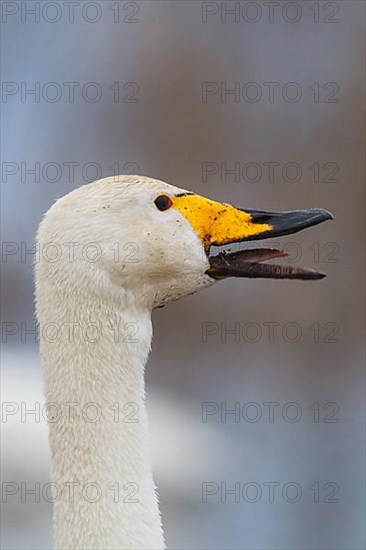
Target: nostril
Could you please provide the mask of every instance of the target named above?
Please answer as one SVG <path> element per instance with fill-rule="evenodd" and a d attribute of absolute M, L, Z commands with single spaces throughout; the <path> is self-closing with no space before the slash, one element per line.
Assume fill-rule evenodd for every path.
<path fill-rule="evenodd" d="M 261 224 L 268 223 L 271 219 L 271 215 L 265 214 L 255 214 L 253 215 L 252 216 L 252 221 L 255 223 Z"/>

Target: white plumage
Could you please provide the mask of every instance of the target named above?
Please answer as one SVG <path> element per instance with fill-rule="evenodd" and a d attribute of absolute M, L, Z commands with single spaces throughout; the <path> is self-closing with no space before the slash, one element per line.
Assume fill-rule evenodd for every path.
<path fill-rule="evenodd" d="M 165 547 L 157 497 L 152 474 L 145 404 L 144 371 L 152 340 L 151 312 L 155 308 L 211 285 L 218 279 L 234 276 L 317 279 L 325 276 L 308 269 L 262 264 L 263 260 L 283 255 L 280 251 L 262 249 L 212 257 L 208 253 L 212 244 L 221 244 L 294 232 L 330 218 L 329 212 L 320 209 L 279 213 L 237 209 L 228 204 L 220 204 L 151 178 L 120 176 L 97 181 L 78 189 L 54 203 L 39 227 L 40 260 L 36 265 L 36 297 L 46 402 L 53 403 L 48 417 L 53 480 L 62 491 L 54 506 L 54 536 L 56 549 L 120 549 L 157 550 Z M 57 412 L 61 406 L 63 414 Z"/>

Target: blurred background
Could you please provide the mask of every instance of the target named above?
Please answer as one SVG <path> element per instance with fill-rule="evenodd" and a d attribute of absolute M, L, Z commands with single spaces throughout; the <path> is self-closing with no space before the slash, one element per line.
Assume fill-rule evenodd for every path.
<path fill-rule="evenodd" d="M 172 549 L 364 549 L 364 350 L 363 346 L 364 216 L 364 3 L 359 1 L 315 2 L 238 2 L 160 1 L 114 2 L 107 0 L 96 2 L 2 2 L 2 381 L 3 401 L 16 403 L 2 423 L 2 480 L 14 483 L 14 494 L 3 498 L 2 548 L 46 549 L 51 547 L 51 504 L 35 497 L 22 498 L 21 483 L 28 489 L 49 482 L 49 459 L 46 424 L 38 415 L 21 417 L 20 408 L 34 409 L 43 399 L 34 317 L 32 264 L 35 232 L 43 214 L 57 198 L 94 179 L 121 172 L 148 175 L 232 204 L 271 210 L 324 207 L 334 214 L 336 220 L 280 241 L 290 254 L 288 261 L 313 267 L 328 274 L 321 282 L 230 280 L 154 312 L 154 345 L 147 369 L 147 390 L 155 468 L 168 547 Z M 227 491 L 240 487 L 239 500 Z M 207 482 L 213 494 L 206 496 Z"/>

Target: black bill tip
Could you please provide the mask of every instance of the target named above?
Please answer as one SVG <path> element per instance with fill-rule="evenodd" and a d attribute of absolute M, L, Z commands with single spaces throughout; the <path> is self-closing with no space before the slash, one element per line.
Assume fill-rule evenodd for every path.
<path fill-rule="evenodd" d="M 310 208 L 312 209 L 277 212 L 271 212 L 249 209 L 244 210 L 251 215 L 251 221 L 254 223 L 271 225 L 272 229 L 250 237 L 246 240 L 262 239 L 279 236 L 283 236 L 293 234 L 306 228 L 314 226 L 328 220 L 334 219 L 333 215 L 326 209 L 318 208 Z"/>

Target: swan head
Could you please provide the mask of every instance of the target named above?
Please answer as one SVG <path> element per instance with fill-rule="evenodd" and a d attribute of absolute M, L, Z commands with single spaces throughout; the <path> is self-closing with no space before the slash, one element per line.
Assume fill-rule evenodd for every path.
<path fill-rule="evenodd" d="M 286 255 L 278 250 L 252 247 L 232 253 L 212 251 L 217 246 L 289 234 L 332 218 L 328 211 L 321 209 L 300 210 L 287 212 L 268 212 L 250 209 L 239 209 L 229 204 L 216 202 L 191 192 L 148 177 L 136 176 L 118 176 L 100 180 L 78 188 L 57 201 L 49 210 L 40 226 L 38 234 L 40 265 L 36 267 L 39 276 L 56 286 L 66 283 L 70 291 L 88 289 L 93 293 L 116 299 L 122 294 L 134 300 L 139 306 L 152 309 L 211 285 L 216 281 L 229 277 L 313 279 L 323 278 L 324 274 L 308 269 L 262 262 Z"/>

